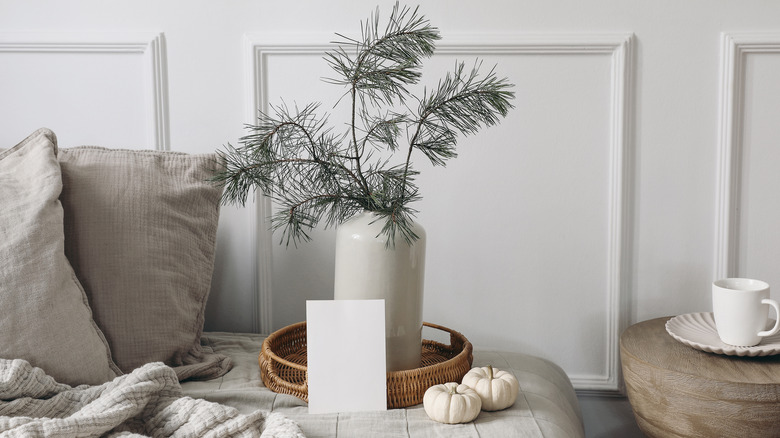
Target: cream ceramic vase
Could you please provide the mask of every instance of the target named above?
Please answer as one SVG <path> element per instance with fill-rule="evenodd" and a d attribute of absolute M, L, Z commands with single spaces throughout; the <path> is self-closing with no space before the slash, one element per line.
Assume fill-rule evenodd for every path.
<path fill-rule="evenodd" d="M 363 212 L 343 223 L 337 228 L 336 242 L 334 299 L 384 299 L 386 319 L 386 354 L 387 372 L 418 368 L 421 362 L 422 318 L 425 252 L 426 235 L 423 228 L 414 222 L 413 229 L 419 238 L 410 245 L 401 237 L 397 238 L 394 246 L 386 246 L 386 236 L 381 233 L 385 219 L 371 212 Z"/>

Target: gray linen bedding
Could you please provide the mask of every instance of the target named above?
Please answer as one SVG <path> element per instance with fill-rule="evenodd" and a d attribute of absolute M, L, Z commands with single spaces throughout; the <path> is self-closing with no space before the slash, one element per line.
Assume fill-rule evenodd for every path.
<path fill-rule="evenodd" d="M 248 437 L 273 438 L 304 438 L 296 424 L 279 414 L 256 409 L 241 415 L 235 408 L 181 395 L 180 385 L 174 370 L 160 362 L 147 364 L 101 385 L 73 387 L 57 382 L 40 368 L 34 367 L 24 360 L 0 359 L 0 437 L 148 437 L 192 437 L 215 438 Z"/>
<path fill-rule="evenodd" d="M 430 420 L 421 405 L 389 411 L 310 415 L 306 403 L 296 397 L 275 393 L 264 387 L 260 377 L 258 357 L 263 338 L 259 335 L 216 332 L 203 333 L 202 342 L 205 348 L 231 357 L 235 367 L 223 377 L 208 381 L 193 381 L 181 383 L 184 395 L 208 400 L 237 408 L 239 412 L 248 414 L 259 409 L 281 414 L 297 423 L 308 438 L 327 437 L 345 438 L 384 437 L 418 438 L 441 437 L 453 438 L 468 437 L 496 438 L 513 437 L 575 438 L 584 436 L 583 422 L 575 392 L 567 376 L 557 365 L 537 357 L 515 353 L 474 351 L 474 366 L 491 365 L 514 373 L 520 383 L 520 394 L 515 404 L 507 410 L 496 412 L 482 412 L 474 422 L 458 425 L 445 425 Z"/>

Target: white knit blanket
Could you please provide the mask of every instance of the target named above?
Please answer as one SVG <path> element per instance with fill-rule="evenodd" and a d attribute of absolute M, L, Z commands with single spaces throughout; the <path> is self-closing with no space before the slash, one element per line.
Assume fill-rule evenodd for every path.
<path fill-rule="evenodd" d="M 0 360 L 0 437 L 90 437 L 97 436 L 120 437 L 247 437 L 304 438 L 297 424 L 280 414 L 261 411 L 243 415 L 234 408 L 198 399 L 183 396 L 174 370 L 161 363 L 151 363 L 102 385 L 72 387 L 58 383 L 39 368 L 34 367 L 24 360 Z"/>

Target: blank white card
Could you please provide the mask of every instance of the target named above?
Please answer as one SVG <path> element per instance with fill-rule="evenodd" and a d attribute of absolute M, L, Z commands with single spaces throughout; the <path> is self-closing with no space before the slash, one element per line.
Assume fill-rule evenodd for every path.
<path fill-rule="evenodd" d="M 385 300 L 323 300 L 319 301 L 307 301 L 307 358 L 309 413 L 315 414 L 326 413 L 387 410 L 386 391 L 385 328 Z"/>

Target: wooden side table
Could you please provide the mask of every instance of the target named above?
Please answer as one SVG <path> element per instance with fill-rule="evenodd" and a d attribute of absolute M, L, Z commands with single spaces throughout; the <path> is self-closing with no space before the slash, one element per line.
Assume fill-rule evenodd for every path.
<path fill-rule="evenodd" d="M 640 429 L 650 437 L 762 437 L 780 437 L 780 355 L 753 358 L 719 355 L 696 350 L 677 341 L 666 332 L 665 324 L 670 318 L 666 317 L 638 323 L 625 330 L 620 339 L 620 351 L 624 378 L 628 397 Z"/>

